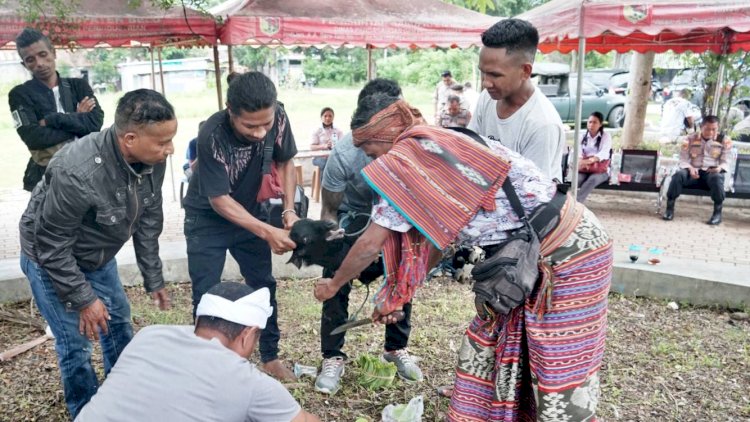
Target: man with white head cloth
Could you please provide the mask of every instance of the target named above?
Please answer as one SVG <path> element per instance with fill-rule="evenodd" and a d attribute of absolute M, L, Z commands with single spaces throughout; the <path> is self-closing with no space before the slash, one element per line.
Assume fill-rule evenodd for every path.
<path fill-rule="evenodd" d="M 272 312 L 268 287 L 255 290 L 242 283 L 224 282 L 216 285 L 203 295 L 197 308 L 195 327 L 160 325 L 146 327 L 139 331 L 123 352 L 106 380 L 92 399 L 80 413 L 75 421 L 271 421 L 314 422 L 320 419 L 303 410 L 282 384 L 257 369 L 248 359 L 256 348 L 260 334 Z"/>

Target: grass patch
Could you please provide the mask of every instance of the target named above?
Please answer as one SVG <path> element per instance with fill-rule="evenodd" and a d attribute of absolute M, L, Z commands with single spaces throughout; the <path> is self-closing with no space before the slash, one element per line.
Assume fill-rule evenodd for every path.
<path fill-rule="evenodd" d="M 609 314 L 609 333 L 601 375 L 602 393 L 597 415 L 603 420 L 677 420 L 682 421 L 743 420 L 750 417 L 750 380 L 746 374 L 749 366 L 750 323 L 744 322 L 729 323 L 728 313 L 724 310 L 689 307 L 673 311 L 662 302 L 611 295 Z M 383 408 L 390 403 L 406 403 L 419 393 L 424 396 L 425 421 L 443 420 L 448 400 L 437 397 L 435 388 L 452 382 L 457 349 L 464 331 L 474 312 L 469 288 L 444 278 L 425 284 L 414 301 L 410 349 L 418 358 L 426 379 L 420 384 L 408 384 L 396 378 L 391 386 L 371 391 L 359 385 L 354 363 L 348 363 L 340 391 L 331 397 L 314 391 L 312 378 L 303 378 L 301 387 L 293 389 L 292 393 L 306 409 L 329 421 L 353 421 L 359 417 L 378 422 Z M 53 343 L 49 342 L 0 366 L 4 394 L 0 395 L 0 420 L 27 420 L 64 421 L 66 417 Z M 319 341 L 320 304 L 312 298 L 312 282 L 301 280 L 280 280 L 278 285 L 279 321 L 282 333 L 281 356 L 290 364 L 318 366 L 321 360 Z M 175 308 L 167 312 L 158 311 L 140 287 L 128 289 L 136 329 L 153 324 L 188 324 L 191 318 L 190 284 L 170 285 Z M 352 362 L 363 354 L 378 356 L 382 351 L 384 338 L 383 327 L 367 326 L 349 331 L 344 349 Z M 27 327 L 0 322 L 0 351 L 34 338 L 39 334 Z M 351 293 L 350 312 L 356 311 L 366 294 L 364 288 L 357 287 Z M 26 303 L 14 305 L 15 310 L 29 312 Z M 369 300 L 359 316 L 370 315 Z M 102 367 L 98 349 L 95 353 L 95 366 Z"/>

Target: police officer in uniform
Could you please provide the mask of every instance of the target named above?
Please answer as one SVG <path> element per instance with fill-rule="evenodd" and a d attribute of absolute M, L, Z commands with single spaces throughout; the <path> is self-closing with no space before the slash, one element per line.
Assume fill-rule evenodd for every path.
<path fill-rule="evenodd" d="M 722 220 L 722 204 L 725 198 L 724 185 L 725 173 L 729 171 L 728 162 L 732 146 L 731 139 L 727 136 L 718 133 L 719 123 L 718 117 L 711 115 L 704 118 L 701 123 L 700 132 L 694 133 L 688 136 L 683 143 L 680 153 L 680 170 L 672 177 L 667 194 L 667 207 L 663 219 L 668 221 L 673 219 L 675 202 L 684 188 L 697 188 L 709 190 L 714 204 L 713 214 L 706 223 L 710 225 L 719 225 Z"/>

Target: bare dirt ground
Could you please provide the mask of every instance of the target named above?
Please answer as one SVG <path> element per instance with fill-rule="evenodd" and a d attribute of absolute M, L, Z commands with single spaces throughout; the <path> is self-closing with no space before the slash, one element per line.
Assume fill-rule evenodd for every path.
<path fill-rule="evenodd" d="M 607 349 L 602 374 L 603 391 L 598 410 L 600 419 L 606 421 L 750 421 L 750 322 L 730 319 L 730 311 L 682 306 L 676 311 L 668 307 L 667 302 L 611 295 Z M 382 409 L 389 403 L 405 403 L 420 393 L 425 399 L 425 421 L 442 420 L 449 402 L 437 396 L 434 388 L 452 381 L 455 353 L 461 335 L 473 313 L 472 296 L 468 287 L 439 278 L 422 288 L 414 302 L 410 351 L 419 357 L 426 380 L 419 384 L 407 384 L 397 379 L 391 387 L 378 391 L 370 391 L 358 386 L 356 368 L 350 363 L 338 394 L 327 396 L 314 392 L 312 378 L 303 378 L 300 385 L 291 390 L 303 407 L 329 421 L 379 420 Z M 49 342 L 0 365 L 0 421 L 67 421 L 53 342 Z M 320 305 L 313 299 L 311 281 L 281 280 L 278 288 L 280 315 L 282 357 L 292 364 L 319 365 L 319 325 Z M 189 284 L 172 285 L 175 308 L 167 313 L 156 311 L 140 288 L 129 289 L 136 328 L 151 324 L 188 324 L 190 319 Z M 361 353 L 377 354 L 382 350 L 383 327 L 364 327 L 348 333 L 345 350 L 353 360 Z M 0 352 L 42 334 L 27 326 L 2 321 L 0 325 Z M 351 306 L 354 312 L 364 298 L 364 287 L 353 291 Z M 29 302 L 4 307 L 29 313 Z M 369 315 L 367 306 L 360 315 Z M 98 350 L 95 359 L 101 368 Z"/>

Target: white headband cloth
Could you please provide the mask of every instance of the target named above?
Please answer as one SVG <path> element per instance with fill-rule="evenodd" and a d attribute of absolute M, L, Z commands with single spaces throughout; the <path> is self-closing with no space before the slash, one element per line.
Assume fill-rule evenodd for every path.
<path fill-rule="evenodd" d="M 256 326 L 263 330 L 266 326 L 267 319 L 272 315 L 273 308 L 270 304 L 270 292 L 268 288 L 264 287 L 248 295 L 233 301 L 227 299 L 213 294 L 204 294 L 201 298 L 196 311 L 196 317 L 201 316 L 209 316 L 216 317 L 245 326 Z"/>

